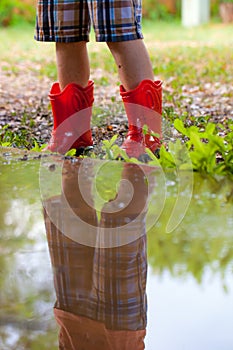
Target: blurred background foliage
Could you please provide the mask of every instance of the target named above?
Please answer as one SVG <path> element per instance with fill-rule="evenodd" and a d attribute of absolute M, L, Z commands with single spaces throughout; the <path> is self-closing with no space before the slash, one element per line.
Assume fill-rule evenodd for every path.
<path fill-rule="evenodd" d="M 34 23 L 35 19 L 35 0 L 1 0 L 0 3 L 0 26 L 6 27 L 9 26 L 16 24 L 22 21 L 25 22 Z"/>
<path fill-rule="evenodd" d="M 18 23 L 22 21 L 25 22 L 34 23 L 35 19 L 35 0 L 0 0 L 0 26 L 4 27 L 13 25 Z M 145 19 L 156 20 L 163 20 L 168 21 L 177 19 L 179 20 L 181 16 L 181 0 L 143 0 L 143 15 Z M 219 5 L 222 0 L 210 0 L 211 12 L 211 18 L 219 18 Z"/>

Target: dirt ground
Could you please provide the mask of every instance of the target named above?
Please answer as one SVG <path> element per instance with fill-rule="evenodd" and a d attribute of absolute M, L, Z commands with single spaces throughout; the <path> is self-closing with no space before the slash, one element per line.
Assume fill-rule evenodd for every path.
<path fill-rule="evenodd" d="M 29 131 L 32 138 L 36 139 L 41 143 L 47 143 L 49 139 L 53 124 L 51 111 L 48 98 L 48 93 L 53 81 L 49 78 L 38 74 L 40 66 L 37 67 L 29 61 L 20 61 L 14 72 L 7 62 L 0 62 L 0 69 L 1 78 L 0 83 L 0 128 L 7 124 L 11 131 L 17 132 L 23 128 Z M 163 120 L 163 132 L 165 140 L 171 140 L 177 136 L 177 132 L 173 129 L 172 124 L 167 117 L 169 109 L 178 116 L 183 115 L 191 116 L 199 120 L 203 117 L 208 116 L 208 120 L 218 123 L 223 123 L 227 130 L 229 119 L 233 120 L 233 86 L 229 84 L 223 85 L 217 82 L 213 84 L 204 84 L 200 90 L 200 86 L 182 86 L 182 96 L 176 96 L 176 92 L 171 88 L 171 81 L 164 81 L 163 88 L 163 107 L 164 111 Z M 111 137 L 114 133 L 118 132 L 122 142 L 127 129 L 127 120 L 119 94 L 119 84 L 116 76 L 108 75 L 108 85 L 104 86 L 95 84 L 95 101 L 94 105 L 95 123 L 99 127 L 93 126 L 92 130 L 95 144 L 105 137 Z M 92 72 L 91 79 L 98 81 L 105 74 L 100 67 Z M 190 124 L 193 124 L 193 118 L 190 118 Z"/>

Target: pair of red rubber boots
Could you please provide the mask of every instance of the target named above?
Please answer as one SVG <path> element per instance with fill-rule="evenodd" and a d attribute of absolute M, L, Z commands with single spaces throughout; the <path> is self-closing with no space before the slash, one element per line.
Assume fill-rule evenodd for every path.
<path fill-rule="evenodd" d="M 47 150 L 64 154 L 73 147 L 77 150 L 77 155 L 83 152 L 84 150 L 93 146 L 93 140 L 90 126 L 91 122 L 92 108 L 94 100 L 94 85 L 93 81 L 89 81 L 88 85 L 84 88 L 76 84 L 72 83 L 68 85 L 61 91 L 58 83 L 53 84 L 49 96 L 51 103 L 54 120 L 54 126 L 51 138 L 47 147 Z M 154 153 L 160 146 L 161 131 L 162 97 L 162 81 L 143 80 L 134 90 L 126 91 L 123 86 L 120 86 L 120 92 L 127 115 L 129 127 L 128 132 L 122 147 L 126 152 L 129 157 L 133 157 L 140 158 L 145 152 L 145 148 L 149 148 Z"/>

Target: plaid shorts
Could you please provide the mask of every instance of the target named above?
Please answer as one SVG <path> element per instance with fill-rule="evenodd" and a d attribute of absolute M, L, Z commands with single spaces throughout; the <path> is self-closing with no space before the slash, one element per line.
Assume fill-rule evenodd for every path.
<path fill-rule="evenodd" d="M 141 28 L 142 6 L 142 0 L 37 0 L 37 9 L 36 24 L 35 39 L 39 41 L 60 42 L 68 42 L 89 41 L 89 36 L 91 24 L 95 32 L 96 41 L 101 42 L 115 42 L 139 39 L 143 38 Z"/>

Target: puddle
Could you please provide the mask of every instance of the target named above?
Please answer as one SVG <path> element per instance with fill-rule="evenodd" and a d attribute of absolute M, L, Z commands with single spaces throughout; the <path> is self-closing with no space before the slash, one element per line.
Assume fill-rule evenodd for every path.
<path fill-rule="evenodd" d="M 164 173 L 159 169 L 123 163 L 85 159 L 73 161 L 56 156 L 44 157 L 31 153 L 27 156 L 17 151 L 3 151 L 0 156 L 0 252 L 0 348 L 4 350 L 58 349 L 58 328 L 55 318 L 65 327 L 75 327 L 77 337 L 74 341 L 76 345 L 82 340 L 85 349 L 111 349 L 109 341 L 118 349 L 142 349 L 144 331 L 146 327 L 145 350 L 192 350 L 196 349 L 229 350 L 233 348 L 232 323 L 233 319 L 233 238 L 232 181 L 225 178 L 213 179 L 190 173 Z M 117 338 L 112 336 L 113 332 L 119 332 Z M 55 316 L 53 309 L 56 300 Z"/>

